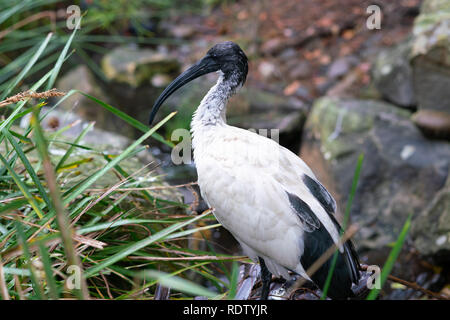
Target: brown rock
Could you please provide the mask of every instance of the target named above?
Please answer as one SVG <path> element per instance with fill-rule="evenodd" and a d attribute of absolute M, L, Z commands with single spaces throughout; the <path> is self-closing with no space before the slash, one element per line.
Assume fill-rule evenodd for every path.
<path fill-rule="evenodd" d="M 433 138 L 440 138 L 450 140 L 450 113 L 442 111 L 434 110 L 428 110 L 426 109 L 417 111 L 412 117 L 413 122 L 417 125 L 426 136 Z"/>

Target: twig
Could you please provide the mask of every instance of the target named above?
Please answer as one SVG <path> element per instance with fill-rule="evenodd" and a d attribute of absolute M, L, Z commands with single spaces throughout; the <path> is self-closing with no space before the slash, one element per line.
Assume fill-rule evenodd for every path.
<path fill-rule="evenodd" d="M 109 298 L 113 300 L 114 299 L 110 291 L 109 285 L 106 278 L 102 272 L 101 271 L 99 272 L 105 284 L 108 296 L 109 296 Z"/>
<path fill-rule="evenodd" d="M 39 19 L 48 17 L 50 20 L 53 28 L 54 30 L 56 18 L 56 13 L 52 11 L 43 11 L 30 16 L 18 22 L 0 33 L 0 39 L 4 38 L 5 36 L 15 30 L 19 29 L 24 26 L 34 21 L 39 20 Z"/>
<path fill-rule="evenodd" d="M 312 294 L 318 298 L 318 299 L 322 298 L 315 291 L 309 288 L 305 287 L 301 287 L 296 289 L 289 295 L 289 296 L 288 300 L 293 300 L 295 295 L 300 291 L 308 292 Z"/>
<path fill-rule="evenodd" d="M 206 255 L 204 256 L 182 257 L 160 257 L 138 256 L 129 256 L 128 258 L 132 260 L 154 261 L 204 261 L 202 260 L 209 261 L 237 260 L 246 259 L 249 257 L 245 256 L 234 256 L 230 257 L 210 256 Z"/>
<path fill-rule="evenodd" d="M 306 271 L 307 275 L 311 278 L 312 275 L 333 255 L 336 250 L 340 247 L 349 239 L 355 234 L 358 229 L 359 228 L 355 225 L 351 225 L 347 230 L 343 236 L 339 240 L 338 244 L 334 244 L 327 249 L 324 254 L 311 265 Z M 299 282 L 299 287 L 301 287 L 307 280 L 302 278 Z"/>
<path fill-rule="evenodd" d="M 158 186 L 146 187 L 126 188 L 117 188 L 112 191 L 122 191 L 120 192 L 129 191 L 148 191 L 155 190 L 172 189 L 177 188 L 188 187 L 192 185 L 196 185 L 198 183 L 196 182 L 192 182 L 183 184 L 175 185 L 170 185 Z M 110 190 L 112 188 L 104 188 L 98 189 L 92 188 L 94 189 L 87 189 L 87 191 L 92 192 L 105 192 Z"/>
<path fill-rule="evenodd" d="M 0 294 L 3 300 L 10 300 L 10 298 L 6 284 L 5 278 L 4 275 L 3 265 L 1 261 L 1 255 L 0 258 Z"/>
<path fill-rule="evenodd" d="M 76 216 L 72 221 L 71 225 L 74 226 L 76 223 L 81 217 L 83 215 L 94 206 L 104 198 L 107 196 L 131 179 L 140 172 L 149 166 L 153 162 L 150 162 L 126 178 L 122 180 L 121 180 L 111 187 L 103 189 L 101 189 L 104 193 L 99 197 L 97 199 L 93 200 L 83 209 L 81 213 Z"/>
<path fill-rule="evenodd" d="M 104 246 L 106 246 L 106 243 L 82 235 L 74 234 L 72 236 L 73 240 L 74 240 L 82 244 L 83 244 L 99 249 L 103 249 Z M 21 220 L 20 222 L 33 227 L 39 228 L 39 230 L 27 241 L 31 242 L 31 239 L 35 237 L 36 234 L 41 232 L 44 228 L 51 232 L 58 233 L 59 231 L 55 229 L 49 227 L 49 222 L 48 222 L 42 226 L 37 224 L 32 223 L 24 220 Z M 14 218 L 7 215 L 2 216 L 3 219 L 14 220 Z"/>

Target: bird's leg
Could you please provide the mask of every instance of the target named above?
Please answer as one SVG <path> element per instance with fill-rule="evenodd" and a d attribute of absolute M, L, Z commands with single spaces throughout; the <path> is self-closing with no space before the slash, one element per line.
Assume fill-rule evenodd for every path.
<path fill-rule="evenodd" d="M 264 261 L 263 259 L 259 257 L 259 261 L 261 269 L 261 277 L 262 283 L 261 296 L 261 300 L 267 300 L 270 290 L 270 286 L 272 275 L 266 266 Z"/>

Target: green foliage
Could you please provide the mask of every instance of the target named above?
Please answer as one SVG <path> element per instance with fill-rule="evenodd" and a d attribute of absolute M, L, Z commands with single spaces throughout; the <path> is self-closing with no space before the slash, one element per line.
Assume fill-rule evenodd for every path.
<path fill-rule="evenodd" d="M 62 63 L 60 50 L 66 50 L 70 47 L 74 48 L 73 52 L 78 61 L 83 61 L 100 79 L 107 81 L 97 63 L 92 57 L 96 54 L 104 54 L 112 44 L 183 44 L 181 40 L 157 37 L 155 33 L 157 29 L 155 23 L 174 14 L 193 12 L 198 13 L 206 13 L 205 9 L 209 8 L 212 3 L 202 0 L 191 1 L 171 0 L 123 0 L 113 1 L 101 0 L 90 2 L 85 1 L 51 0 L 26 0 L 22 1 L 6 0 L 0 2 L 0 88 L 3 98 L 9 94 L 5 86 L 12 83 L 8 81 L 19 72 L 33 76 L 51 68 L 55 62 L 54 73 L 48 83 L 48 89 L 52 86 Z M 67 13 L 67 8 L 72 5 L 78 5 L 84 15 L 76 38 L 70 39 L 73 34 L 67 27 L 66 19 L 72 12 Z M 41 43 L 41 38 L 47 36 L 53 39 L 50 45 Z M 32 60 L 40 57 L 39 64 Z M 30 70 L 26 69 L 25 65 L 34 67 Z M 18 84 L 22 77 L 17 77 Z"/>
<path fill-rule="evenodd" d="M 4 299 L 57 299 L 61 298 L 122 299 L 131 298 L 154 299 L 156 284 L 172 286 L 172 296 L 187 299 L 198 294 L 216 298 L 225 295 L 229 287 L 233 296 L 235 291 L 237 271 L 218 270 L 230 278 L 228 282 L 219 278 L 213 265 L 221 262 L 221 255 L 217 259 L 197 261 L 192 258 L 211 255 L 202 251 L 187 248 L 187 239 L 197 232 L 218 227 L 210 212 L 192 218 L 186 214 L 186 205 L 182 203 L 176 193 L 161 181 L 158 173 L 148 167 L 130 171 L 126 164 L 147 148 L 143 145 L 150 137 L 165 142 L 156 132 L 173 117 L 173 113 L 151 128 L 97 98 L 78 91 L 72 90 L 55 102 L 51 109 L 55 108 L 70 95 L 82 94 L 121 119 L 125 124 L 139 129 L 144 134 L 118 155 L 84 144 L 83 137 L 89 133 L 93 125 L 89 125 L 76 137 L 70 140 L 61 135 L 69 126 L 54 132 L 44 130 L 40 124 L 49 114 L 40 112 L 42 106 L 49 101 L 22 100 L 1 108 L 4 116 L 0 121 L 0 295 Z M 20 87 L 24 82 L 34 91 L 42 92 L 52 87 L 70 54 L 71 48 L 85 45 L 83 29 L 75 30 L 69 35 L 57 32 L 41 36 L 40 24 L 34 24 L 33 28 L 12 32 L 3 40 L 12 45 L 12 39 L 22 38 L 31 46 L 6 64 L 0 73 L 0 101 L 20 91 Z M 0 21 L 12 27 L 26 11 L 61 2 L 62 1 L 7 1 L 1 3 Z M 80 288 L 72 288 L 68 285 L 71 275 L 70 266 L 79 267 L 81 272 Z M 201 282 L 215 288 L 215 292 L 185 279 L 190 270 L 201 276 Z M 0 56 L 5 62 L 8 58 L 6 46 L 0 43 Z M 30 125 L 21 127 L 17 125 L 25 117 L 31 117 Z M 36 72 L 45 67 L 49 68 L 42 75 Z M 45 65 L 37 68 L 45 60 Z"/>
<path fill-rule="evenodd" d="M 350 217 L 350 211 L 356 191 L 363 162 L 364 158 L 364 154 L 362 153 L 358 156 L 358 161 L 355 170 L 354 177 L 352 183 L 350 194 L 348 199 L 346 207 L 344 220 L 342 224 L 342 228 L 340 236 L 343 237 L 349 221 Z M 321 298 L 322 301 L 327 297 L 327 293 L 329 289 L 337 260 L 339 251 L 337 249 L 333 256 L 333 259 L 326 280 Z"/>
<path fill-rule="evenodd" d="M 380 277 L 380 285 L 382 288 L 393 268 L 398 256 L 399 255 L 405 241 L 406 237 L 411 225 L 412 214 L 410 214 L 405 223 L 385 263 L 382 269 Z M 379 294 L 381 289 L 373 288 L 369 294 L 366 300 L 375 300 Z"/>

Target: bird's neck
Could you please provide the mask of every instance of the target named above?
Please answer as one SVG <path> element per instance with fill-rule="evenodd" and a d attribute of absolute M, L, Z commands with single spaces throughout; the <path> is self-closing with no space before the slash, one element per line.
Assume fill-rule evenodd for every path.
<path fill-rule="evenodd" d="M 220 72 L 219 78 L 217 82 L 208 92 L 202 100 L 199 106 L 195 112 L 191 124 L 191 128 L 194 133 L 203 129 L 211 129 L 217 126 L 222 126 L 226 124 L 226 106 L 229 99 L 241 85 L 236 77 L 230 76 L 225 79 L 224 75 Z"/>

